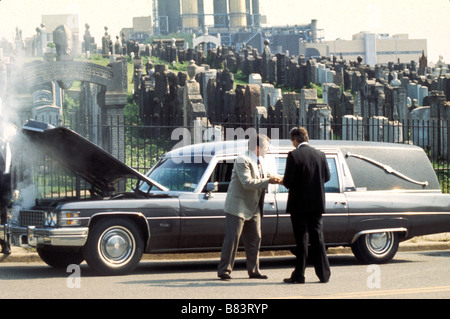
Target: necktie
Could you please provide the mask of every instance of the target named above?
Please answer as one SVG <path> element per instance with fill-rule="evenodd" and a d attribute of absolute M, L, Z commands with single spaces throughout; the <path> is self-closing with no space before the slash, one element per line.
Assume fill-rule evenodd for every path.
<path fill-rule="evenodd" d="M 261 178 L 264 178 L 264 173 L 262 168 L 261 161 L 259 159 L 258 157 L 257 162 L 259 173 Z"/>

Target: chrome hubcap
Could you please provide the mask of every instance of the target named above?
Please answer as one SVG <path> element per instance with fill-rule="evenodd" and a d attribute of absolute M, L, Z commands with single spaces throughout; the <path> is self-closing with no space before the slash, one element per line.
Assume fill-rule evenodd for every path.
<path fill-rule="evenodd" d="M 135 242 L 134 238 L 128 229 L 121 227 L 115 226 L 108 229 L 103 233 L 99 242 L 99 249 L 101 257 L 107 262 L 114 265 L 122 265 L 127 262 L 131 259 L 134 253 L 135 249 Z"/>
<path fill-rule="evenodd" d="M 389 252 L 393 244 L 393 234 L 389 232 L 384 232 L 380 233 L 366 234 L 366 243 L 369 250 L 374 254 L 379 255 L 383 255 Z"/>

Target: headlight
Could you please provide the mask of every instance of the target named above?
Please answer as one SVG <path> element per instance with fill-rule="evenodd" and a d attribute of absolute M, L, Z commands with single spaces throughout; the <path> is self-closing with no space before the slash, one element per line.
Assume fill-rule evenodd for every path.
<path fill-rule="evenodd" d="M 19 222 L 19 218 L 21 206 L 16 204 L 12 204 L 12 209 L 8 211 L 7 218 L 8 216 L 8 223 L 11 224 L 17 225 Z"/>
<path fill-rule="evenodd" d="M 49 227 L 55 227 L 57 224 L 57 214 L 54 212 L 45 212 L 45 214 L 44 218 L 45 218 L 44 222 L 44 226 Z"/>
<path fill-rule="evenodd" d="M 81 220 L 79 219 L 80 215 L 80 212 L 76 211 L 61 211 L 59 214 L 59 225 L 62 226 L 80 226 L 81 224 Z"/>

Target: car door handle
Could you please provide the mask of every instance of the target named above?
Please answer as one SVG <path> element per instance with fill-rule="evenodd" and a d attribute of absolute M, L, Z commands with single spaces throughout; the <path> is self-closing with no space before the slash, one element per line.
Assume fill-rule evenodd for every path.
<path fill-rule="evenodd" d="M 335 205 L 338 205 L 347 206 L 347 202 L 343 201 L 341 202 L 335 202 Z"/>

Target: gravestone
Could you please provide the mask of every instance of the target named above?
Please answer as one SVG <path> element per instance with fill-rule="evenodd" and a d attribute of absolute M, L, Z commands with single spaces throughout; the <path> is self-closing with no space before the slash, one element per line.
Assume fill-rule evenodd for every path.
<path fill-rule="evenodd" d="M 316 103 L 309 105 L 308 113 L 308 117 L 309 123 L 308 128 L 309 138 L 314 139 L 329 140 L 333 138 L 333 133 L 331 125 L 332 123 L 332 109 L 326 104 L 322 104 Z"/>
<path fill-rule="evenodd" d="M 265 128 L 268 122 L 267 123 L 268 117 L 268 113 L 266 108 L 264 107 L 259 106 L 255 108 L 254 121 L 254 127 L 258 129 L 259 128 Z"/>
<path fill-rule="evenodd" d="M 277 71 L 276 72 L 277 76 L 276 79 L 276 83 L 279 85 L 284 85 L 285 81 L 286 65 L 286 55 L 283 53 L 277 53 L 276 56 L 277 60 L 276 58 L 277 63 L 276 66 Z"/>
<path fill-rule="evenodd" d="M 210 81 L 215 81 L 217 76 L 217 70 L 215 69 L 211 69 L 203 73 L 202 86 L 201 84 L 202 93 L 206 110 L 208 111 L 209 107 L 209 102 L 212 97 L 212 99 L 215 97 L 211 96 L 213 97 L 208 96 L 208 85 Z"/>
<path fill-rule="evenodd" d="M 270 44 L 269 40 L 265 40 L 264 43 L 264 48 L 262 54 L 262 81 L 264 82 L 268 82 L 269 80 L 269 62 L 271 58 L 271 53 L 269 45 Z"/>
<path fill-rule="evenodd" d="M 203 98 L 200 91 L 200 87 L 199 83 L 194 80 L 188 80 L 184 88 L 183 103 L 183 124 L 185 127 L 193 125 L 193 121 L 198 117 L 206 116 L 206 111 L 203 102 Z"/>
<path fill-rule="evenodd" d="M 342 116 L 349 115 L 356 115 L 357 113 L 355 102 L 351 93 L 349 92 L 343 92 L 341 96 L 341 114 Z"/>
<path fill-rule="evenodd" d="M 370 141 L 381 142 L 387 142 L 388 140 L 387 128 L 388 126 L 388 118 L 381 116 L 373 116 L 368 119 L 367 135 Z"/>
<path fill-rule="evenodd" d="M 268 82 L 272 84 L 276 84 L 277 82 L 277 57 L 275 56 L 271 56 L 273 57 L 269 60 L 268 73 Z"/>
<path fill-rule="evenodd" d="M 245 92 L 245 96 L 244 115 L 249 119 L 254 115 L 256 111 L 256 107 L 261 106 L 261 101 L 260 86 L 257 84 L 248 84 L 246 87 Z"/>
<path fill-rule="evenodd" d="M 363 119 L 364 118 L 352 115 L 344 115 L 341 120 L 342 126 L 342 139 L 344 140 L 359 141 L 363 141 L 365 136 L 364 132 Z"/>
<path fill-rule="evenodd" d="M 282 95 L 282 105 L 283 123 L 283 127 L 282 136 L 288 136 L 289 131 L 291 127 L 298 126 L 299 120 L 298 118 L 299 114 L 300 102 L 301 94 L 292 92 L 287 92 Z"/>
<path fill-rule="evenodd" d="M 410 113 L 411 124 L 410 127 L 411 141 L 412 139 L 413 144 L 421 147 L 426 149 L 430 145 L 429 140 L 429 132 L 431 128 L 430 121 L 430 107 L 428 106 L 426 107 L 420 107 L 413 109 Z"/>
<path fill-rule="evenodd" d="M 317 83 L 317 79 L 316 75 L 317 71 L 316 60 L 314 59 L 309 59 L 306 64 L 306 73 L 305 71 L 306 84 L 309 85 L 309 83 Z"/>
<path fill-rule="evenodd" d="M 317 94 L 317 90 L 315 89 L 305 89 L 305 88 L 301 90 L 300 97 L 299 116 L 298 114 L 299 125 L 305 125 L 307 120 L 307 116 L 309 107 L 310 104 L 314 104 L 318 102 Z"/>

